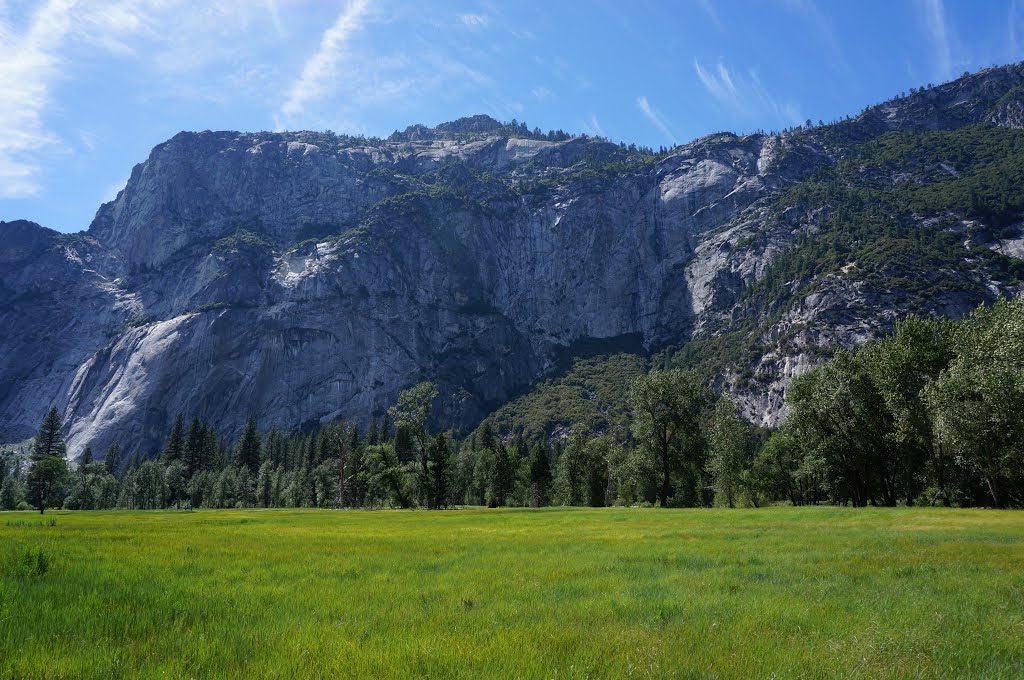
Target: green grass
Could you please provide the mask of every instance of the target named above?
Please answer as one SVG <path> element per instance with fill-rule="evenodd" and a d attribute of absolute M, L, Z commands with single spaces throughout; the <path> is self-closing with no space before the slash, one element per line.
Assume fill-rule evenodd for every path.
<path fill-rule="evenodd" d="M 1023 677 L 1024 673 L 1024 514 L 981 510 L 780 508 L 756 510 L 467 510 L 444 512 L 227 511 L 54 513 L 55 526 L 28 513 L 0 515 L 0 677 L 558 677 Z"/>

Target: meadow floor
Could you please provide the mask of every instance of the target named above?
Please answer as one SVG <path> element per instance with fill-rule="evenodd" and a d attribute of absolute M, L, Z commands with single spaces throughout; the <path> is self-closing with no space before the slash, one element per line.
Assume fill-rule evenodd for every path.
<path fill-rule="evenodd" d="M 140 677 L 370 678 L 399 677 L 595 678 L 616 677 L 1024 677 L 1024 513 L 975 510 L 798 508 L 748 510 L 567 509 L 349 512 L 285 510 L 158 512 L 0 513 L 0 678 Z"/>

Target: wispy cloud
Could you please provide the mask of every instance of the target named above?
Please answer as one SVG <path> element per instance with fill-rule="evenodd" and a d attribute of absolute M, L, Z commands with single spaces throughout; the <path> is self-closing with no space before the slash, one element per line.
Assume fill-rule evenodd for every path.
<path fill-rule="evenodd" d="M 833 66 L 842 71 L 850 71 L 850 67 L 844 56 L 832 19 L 812 0 L 784 0 L 786 7 L 801 17 L 807 25 L 814 37 L 828 50 Z"/>
<path fill-rule="evenodd" d="M 722 28 L 722 23 L 718 15 L 715 7 L 711 0 L 697 0 L 697 3 L 710 19 L 715 26 L 720 29 Z"/>
<path fill-rule="evenodd" d="M 41 169 L 35 154 L 60 142 L 57 136 L 46 129 L 42 116 L 50 103 L 53 84 L 60 76 L 60 49 L 72 27 L 71 12 L 75 3 L 64 0 L 51 0 L 31 15 L 27 31 L 16 38 L 14 27 L 5 22 L 0 22 L 0 100 L 0 177 L 0 198 L 17 198 L 37 195 L 40 191 L 39 176 Z"/>
<path fill-rule="evenodd" d="M 714 67 L 706 67 L 695 57 L 694 66 L 697 77 L 707 92 L 724 108 L 731 113 L 743 117 L 747 122 L 770 123 L 792 125 L 800 123 L 802 119 L 799 106 L 794 102 L 780 99 L 769 92 L 762 82 L 757 72 L 751 69 L 745 74 L 734 72 L 720 59 Z"/>
<path fill-rule="evenodd" d="M 591 113 L 587 119 L 582 124 L 582 128 L 587 134 L 605 137 L 606 135 L 595 114 Z"/>
<path fill-rule="evenodd" d="M 637 98 L 637 106 L 645 117 L 650 122 L 673 144 L 677 144 L 677 139 L 664 118 L 650 103 L 646 96 L 641 96 Z"/>
<path fill-rule="evenodd" d="M 740 106 L 739 95 L 730 73 L 724 62 L 720 60 L 715 71 L 706 70 L 697 58 L 694 58 L 694 65 L 697 76 L 707 91 L 719 101 L 738 108 Z"/>
<path fill-rule="evenodd" d="M 547 88 L 543 86 L 537 86 L 531 90 L 531 94 L 539 101 L 543 101 L 549 98 L 553 93 Z"/>
<path fill-rule="evenodd" d="M 457 19 L 462 25 L 471 30 L 478 31 L 486 28 L 490 22 L 490 18 L 487 14 L 469 13 L 457 14 Z"/>
<path fill-rule="evenodd" d="M 1023 18 L 1021 11 L 1022 8 L 1018 0 L 1011 0 L 1009 8 L 1007 25 L 1008 29 L 1009 55 L 1009 61 L 1015 61 L 1020 59 L 1021 51 L 1019 32 Z"/>
<path fill-rule="evenodd" d="M 288 35 L 281 18 L 277 0 L 265 0 L 265 5 L 273 26 L 278 36 L 283 38 Z"/>
<path fill-rule="evenodd" d="M 368 0 L 350 0 L 333 25 L 324 32 L 317 51 L 307 59 L 301 74 L 289 89 L 287 98 L 280 110 L 279 127 L 282 120 L 303 114 L 308 103 L 322 98 L 339 75 L 339 68 L 345 57 L 348 43 L 352 36 L 362 28 L 364 18 L 369 8 Z"/>
<path fill-rule="evenodd" d="M 923 29 L 933 48 L 936 67 L 936 76 L 943 79 L 951 78 L 953 74 L 953 34 L 947 22 L 946 13 L 942 0 L 918 0 L 919 15 Z"/>

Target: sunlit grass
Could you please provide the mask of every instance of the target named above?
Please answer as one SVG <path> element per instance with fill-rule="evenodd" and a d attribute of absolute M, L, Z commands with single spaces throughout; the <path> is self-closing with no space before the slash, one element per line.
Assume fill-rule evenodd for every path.
<path fill-rule="evenodd" d="M 0 677 L 568 677 L 1024 677 L 1024 513 L 906 509 L 779 508 L 756 510 L 466 510 L 443 512 L 252 511 L 55 513 L 56 526 L 26 513 L 0 515 Z"/>

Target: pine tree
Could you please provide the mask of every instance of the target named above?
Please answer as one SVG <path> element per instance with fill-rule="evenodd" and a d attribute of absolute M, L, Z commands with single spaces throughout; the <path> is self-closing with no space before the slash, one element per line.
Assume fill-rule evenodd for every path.
<path fill-rule="evenodd" d="M 108 472 L 114 476 L 118 475 L 122 460 L 121 448 L 118 442 L 114 441 L 109 446 L 104 456 L 104 464 Z"/>
<path fill-rule="evenodd" d="M 450 451 L 447 438 L 442 432 L 434 440 L 430 447 L 428 475 L 429 482 L 428 501 L 430 509 L 440 509 L 448 506 L 448 484 Z"/>
<path fill-rule="evenodd" d="M 240 441 L 238 447 L 238 464 L 248 470 L 251 475 L 255 476 L 258 472 L 262 458 L 262 440 L 254 417 L 251 415 L 246 424 Z"/>
<path fill-rule="evenodd" d="M 28 477 L 29 496 L 42 515 L 49 506 L 57 505 L 62 499 L 63 486 L 68 474 L 67 464 L 65 459 L 66 447 L 62 434 L 61 418 L 55 407 L 51 408 L 44 420 L 36 437 L 31 456 L 31 467 Z"/>
<path fill-rule="evenodd" d="M 184 437 L 184 427 L 182 414 L 178 413 L 163 452 L 163 458 L 165 462 L 180 461 L 183 455 L 185 442 Z"/>
<path fill-rule="evenodd" d="M 204 460 L 204 454 L 206 447 L 206 438 L 205 427 L 198 416 L 194 416 L 189 427 L 188 433 L 185 440 L 184 453 L 184 461 L 186 469 L 186 475 L 188 480 L 203 468 Z"/>
<path fill-rule="evenodd" d="M 514 454 L 499 440 L 494 455 L 490 481 L 490 497 L 489 506 L 494 507 L 501 507 L 507 505 L 509 497 L 514 490 L 516 474 L 516 460 Z"/>
<path fill-rule="evenodd" d="M 543 443 L 539 442 L 534 447 L 530 459 L 530 501 L 532 506 L 539 507 L 547 505 L 549 501 L 549 493 L 552 477 L 549 454 Z"/>

